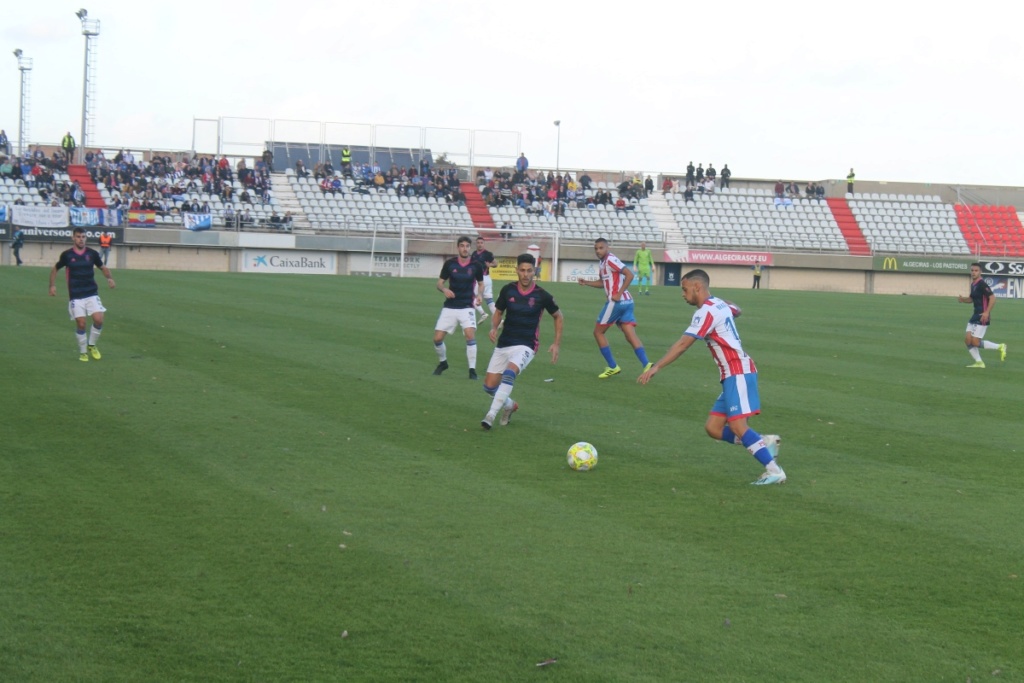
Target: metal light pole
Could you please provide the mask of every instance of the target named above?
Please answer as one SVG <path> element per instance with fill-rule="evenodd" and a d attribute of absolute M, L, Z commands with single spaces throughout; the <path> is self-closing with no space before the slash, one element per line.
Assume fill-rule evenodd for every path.
<path fill-rule="evenodd" d="M 24 152 L 24 136 L 28 127 L 28 118 L 26 104 L 29 71 L 33 68 L 32 59 L 23 56 L 23 51 L 20 49 L 15 49 L 13 53 L 18 61 L 18 66 L 20 73 L 19 123 L 18 136 L 18 157 L 22 156 Z"/>
<path fill-rule="evenodd" d="M 89 20 L 87 10 L 83 8 L 74 13 L 82 23 L 82 33 L 85 37 L 85 52 L 83 86 L 82 115 L 81 135 L 78 146 L 84 151 L 88 143 L 88 121 L 89 105 L 91 40 L 100 34 L 100 24 L 98 20 Z"/>
<path fill-rule="evenodd" d="M 561 120 L 555 120 L 554 124 L 557 130 L 556 147 L 556 176 L 560 175 L 560 126 Z"/>

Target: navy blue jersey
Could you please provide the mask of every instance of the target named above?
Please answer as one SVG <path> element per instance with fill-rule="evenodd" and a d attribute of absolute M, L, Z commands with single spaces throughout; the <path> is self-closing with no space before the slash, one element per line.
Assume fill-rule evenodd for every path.
<path fill-rule="evenodd" d="M 495 308 L 503 312 L 503 329 L 496 346 L 500 348 L 521 345 L 531 347 L 535 353 L 539 348 L 539 331 L 542 315 L 545 310 L 552 314 L 558 312 L 559 308 L 551 294 L 534 283 L 528 291 L 521 290 L 517 281 L 504 285 L 495 301 Z"/>
<path fill-rule="evenodd" d="M 985 301 L 994 294 L 987 282 L 983 278 L 979 278 L 976 282 L 972 280 L 969 296 L 973 303 L 974 308 L 974 312 L 968 324 L 983 324 L 981 320 L 981 315 L 985 309 Z"/>
<path fill-rule="evenodd" d="M 94 275 L 94 268 L 101 268 L 103 263 L 102 258 L 98 252 L 90 248 L 86 247 L 83 252 L 78 252 L 73 248 L 62 252 L 56 264 L 56 269 L 67 268 L 66 275 L 70 300 L 86 298 L 98 294 L 98 288 Z"/>
<path fill-rule="evenodd" d="M 440 274 L 440 279 L 448 281 L 448 287 L 455 296 L 451 299 L 445 299 L 444 307 L 458 309 L 472 308 L 474 304 L 474 283 L 483 281 L 483 270 L 479 263 L 471 259 L 465 264 L 460 264 L 457 256 L 445 261 Z"/>
<path fill-rule="evenodd" d="M 470 256 L 471 260 L 479 262 L 483 268 L 484 275 L 489 275 L 489 266 L 488 264 L 494 261 L 494 257 L 493 253 L 487 250 L 472 252 Z"/>

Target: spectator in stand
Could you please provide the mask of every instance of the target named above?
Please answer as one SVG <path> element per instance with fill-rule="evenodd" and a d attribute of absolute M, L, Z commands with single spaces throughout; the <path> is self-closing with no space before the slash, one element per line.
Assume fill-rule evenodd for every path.
<path fill-rule="evenodd" d="M 795 199 L 800 198 L 801 194 L 798 186 L 795 181 L 791 181 L 786 188 L 786 194 L 788 198 Z"/>
<path fill-rule="evenodd" d="M 814 181 L 808 181 L 808 182 L 805 188 L 805 198 L 811 199 L 816 197 L 816 185 Z"/>
<path fill-rule="evenodd" d="M 273 162 L 273 153 L 269 148 L 262 153 L 262 160 L 265 164 L 267 168 L 269 173 L 274 173 Z"/>
<path fill-rule="evenodd" d="M 825 188 L 823 184 L 818 184 L 816 187 L 816 198 L 819 202 L 825 198 Z"/>
<path fill-rule="evenodd" d="M 695 169 L 691 160 L 686 167 L 686 174 L 685 181 L 687 186 L 695 184 Z"/>
<path fill-rule="evenodd" d="M 713 166 L 710 162 L 709 165 L 705 172 L 705 177 L 714 180 L 716 179 L 716 171 Z"/>
<path fill-rule="evenodd" d="M 248 191 L 248 189 L 243 189 L 241 194 L 239 198 L 242 203 L 253 204 L 251 196 Z"/>
<path fill-rule="evenodd" d="M 508 241 L 512 238 L 513 224 L 507 220 L 502 223 L 500 229 L 500 233 L 504 241 Z"/>
<path fill-rule="evenodd" d="M 650 196 L 654 190 L 654 182 L 650 175 L 648 175 L 644 182 L 644 197 Z"/>
<path fill-rule="evenodd" d="M 489 183 L 494 180 L 494 171 L 490 167 L 486 167 L 484 171 L 484 178 L 485 182 Z"/>
<path fill-rule="evenodd" d="M 239 221 L 240 225 L 245 226 L 250 226 L 254 223 L 252 217 L 248 208 L 245 208 L 239 216 Z"/>
<path fill-rule="evenodd" d="M 725 164 L 722 169 L 720 174 L 721 188 L 728 188 L 731 176 L 731 171 L 728 167 L 728 164 Z"/>
<path fill-rule="evenodd" d="M 785 195 L 785 185 L 782 180 L 778 180 L 774 187 L 774 196 L 777 198 L 783 198 Z"/>
<path fill-rule="evenodd" d="M 529 163 L 523 152 L 517 160 L 515 165 L 517 178 L 516 182 L 523 182 L 529 167 Z"/>
<path fill-rule="evenodd" d="M 854 170 L 851 166 L 849 173 L 847 177 L 847 193 L 853 194 L 854 190 L 854 186 L 855 176 Z"/>
<path fill-rule="evenodd" d="M 616 212 L 622 212 L 628 209 L 624 196 L 620 195 L 620 197 L 616 200 L 615 204 L 615 208 Z"/>
<path fill-rule="evenodd" d="M 684 194 L 684 201 L 689 202 L 694 200 L 694 193 L 695 187 L 692 182 L 688 182 L 685 189 Z"/>
<path fill-rule="evenodd" d="M 8 137 L 4 129 L 0 129 L 0 150 L 2 148 L 4 155 L 10 156 L 10 145 Z"/>
<path fill-rule="evenodd" d="M 236 220 L 236 216 L 234 208 L 232 204 L 226 204 L 223 215 L 225 223 L 228 227 L 235 227 Z"/>
<path fill-rule="evenodd" d="M 76 142 L 69 130 L 62 140 L 61 145 L 62 150 L 63 150 L 66 163 L 70 164 L 74 159 L 74 155 L 76 147 Z"/>
<path fill-rule="evenodd" d="M 301 178 L 308 177 L 309 173 L 301 159 L 296 161 L 296 165 L 295 169 L 296 175 Z"/>
<path fill-rule="evenodd" d="M 699 186 L 703 183 L 705 172 L 702 166 L 702 164 L 698 164 L 698 166 L 695 172 L 695 180 L 697 185 Z"/>
<path fill-rule="evenodd" d="M 668 194 L 673 191 L 674 188 L 673 181 L 670 177 L 666 176 L 663 181 L 662 188 L 662 194 Z"/>
<path fill-rule="evenodd" d="M 593 182 L 590 176 L 584 171 L 578 178 L 579 183 L 584 191 L 590 191 Z"/>
<path fill-rule="evenodd" d="M 715 190 L 715 180 L 710 177 L 705 177 L 702 189 L 705 194 L 714 194 Z"/>

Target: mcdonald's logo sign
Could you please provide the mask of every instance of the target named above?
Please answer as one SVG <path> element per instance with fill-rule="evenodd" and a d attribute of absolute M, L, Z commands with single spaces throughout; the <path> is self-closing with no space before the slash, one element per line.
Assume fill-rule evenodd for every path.
<path fill-rule="evenodd" d="M 899 271 L 899 266 L 898 261 L 896 257 L 884 257 L 882 264 L 882 271 L 888 270 Z"/>

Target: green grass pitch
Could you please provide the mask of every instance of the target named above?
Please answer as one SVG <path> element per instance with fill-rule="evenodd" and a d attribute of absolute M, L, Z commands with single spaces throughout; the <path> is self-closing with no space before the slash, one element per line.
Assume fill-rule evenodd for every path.
<path fill-rule="evenodd" d="M 541 352 L 517 382 L 513 396 L 522 406 L 510 425 L 485 432 L 478 426 L 490 400 L 467 376 L 461 334 L 448 337 L 450 371 L 436 378 L 431 335 L 442 300 L 430 280 L 117 272 L 118 289 L 100 291 L 108 312 L 99 361 L 79 362 L 64 297 L 46 297 L 46 269 L 0 268 L 4 411 L 0 463 L 0 681 L 808 681 L 1024 681 L 1024 536 L 1021 524 L 1024 381 L 1024 306 L 1000 300 L 989 337 L 1010 345 L 1007 362 L 985 351 L 986 370 L 968 370 L 962 338 L 970 307 L 942 298 L 711 289 L 744 307 L 738 330 L 759 368 L 763 412 L 751 425 L 763 433 L 781 433 L 786 486 L 750 487 L 761 468 L 744 449 L 708 440 L 701 427 L 719 388 L 714 363 L 700 344 L 644 387 L 634 383 L 641 366 L 616 330 L 609 337 L 623 373 L 604 382 L 592 330 L 602 293 L 570 284 L 550 284 L 567 318 L 561 358 L 553 367 L 546 353 L 554 328 L 545 317 Z M 638 331 L 653 361 L 683 332 L 692 312 L 675 289 L 660 288 L 637 301 Z M 601 464 L 588 474 L 569 471 L 564 451 L 578 439 L 596 444 Z M 485 369 L 492 346 L 481 334 L 478 370 Z"/>

